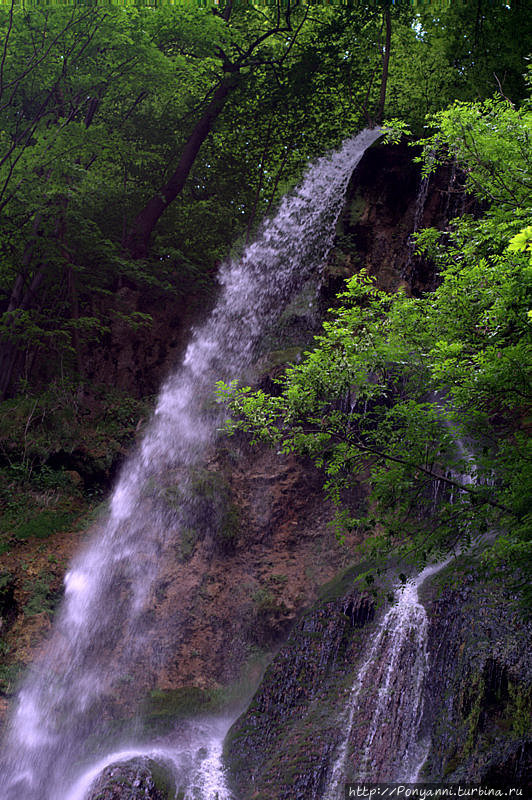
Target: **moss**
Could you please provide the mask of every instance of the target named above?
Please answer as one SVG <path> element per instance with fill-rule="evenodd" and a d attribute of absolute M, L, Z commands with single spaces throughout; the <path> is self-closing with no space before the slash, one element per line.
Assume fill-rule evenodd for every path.
<path fill-rule="evenodd" d="M 168 507 L 171 509 L 178 510 L 182 505 L 184 498 L 182 491 L 178 485 L 171 485 L 169 486 L 165 486 L 160 492 L 160 496 Z"/>
<path fill-rule="evenodd" d="M 231 498 L 231 488 L 223 473 L 216 471 L 197 468 L 192 475 L 190 486 L 190 490 L 192 497 L 192 510 L 195 518 L 200 520 L 204 529 L 209 533 L 220 550 L 225 551 L 232 550 L 236 544 L 240 525 L 240 514 L 238 508 Z"/>
<path fill-rule="evenodd" d="M 349 226 L 355 226 L 359 221 L 366 210 L 367 206 L 367 202 L 363 196 L 357 192 L 353 196 L 349 205 Z"/>
<path fill-rule="evenodd" d="M 185 562 L 189 560 L 192 556 L 199 538 L 199 534 L 197 530 L 192 528 L 184 528 L 181 532 L 181 536 L 177 546 L 178 548 L 178 552 L 179 560 Z"/>
<path fill-rule="evenodd" d="M 145 715 L 148 720 L 155 720 L 159 718 L 169 717 L 176 719 L 187 717 L 199 712 L 208 710 L 211 703 L 211 693 L 194 686 L 190 686 L 172 690 L 153 690 L 145 702 Z"/>
<path fill-rule="evenodd" d="M 315 279 L 311 279 L 304 284 L 301 289 L 285 308 L 276 323 L 262 340 L 260 344 L 259 360 L 256 365 L 258 372 L 264 374 L 267 370 L 264 365 L 273 353 L 293 353 L 294 359 L 301 350 L 309 347 L 313 340 L 313 328 L 316 332 L 320 326 L 316 312 L 318 305 L 318 285 Z M 286 363 L 286 360 L 278 363 Z M 293 357 L 289 357 L 290 362 Z"/>
<path fill-rule="evenodd" d="M 361 567 L 356 565 L 351 565 L 328 582 L 321 587 L 319 595 L 321 601 L 332 601 L 344 596 L 353 586 L 356 577 Z"/>
<path fill-rule="evenodd" d="M 193 686 L 187 686 L 172 690 L 154 689 L 143 701 L 142 716 L 149 731 L 163 731 L 174 725 L 175 720 L 182 719 L 202 714 L 219 714 L 241 708 L 244 700 L 251 697 L 264 671 L 272 656 L 271 652 L 253 648 L 241 670 L 240 675 L 233 681 L 221 686 L 203 689 Z"/>
<path fill-rule="evenodd" d="M 59 592 L 53 590 L 52 585 L 55 576 L 43 571 L 37 578 L 25 582 L 23 589 L 30 593 L 30 597 L 23 609 L 25 616 L 32 616 L 44 612 L 48 613 L 53 611 L 57 603 L 59 596 Z"/>
<path fill-rule="evenodd" d="M 66 530 L 74 526 L 77 518 L 89 509 L 94 498 L 108 488 L 112 471 L 135 436 L 139 419 L 147 413 L 148 404 L 104 387 L 89 387 L 82 387 L 64 382 L 56 382 L 38 394 L 20 396 L 0 403 L 0 448 L 3 464 L 0 468 L 0 552 L 6 552 L 22 541 L 35 538 L 45 539 L 57 532 Z"/>
<path fill-rule="evenodd" d="M 2 595 L 10 585 L 13 579 L 13 577 L 10 572 L 6 571 L 0 573 L 0 599 Z"/>
<path fill-rule="evenodd" d="M 223 472 L 196 466 L 190 473 L 186 481 L 180 473 L 167 471 L 162 474 L 151 478 L 145 488 L 146 497 L 153 502 L 162 504 L 162 511 L 170 514 L 172 520 L 171 524 L 176 525 L 182 530 L 177 546 L 177 554 L 180 561 L 186 561 L 191 557 L 198 542 L 206 538 L 213 542 L 222 553 L 232 550 L 236 545 L 240 528 L 240 511 L 233 501 L 231 487 Z"/>
<path fill-rule="evenodd" d="M 30 519 L 15 526 L 12 531 L 13 536 L 18 540 L 24 540 L 30 538 L 47 538 L 54 533 L 66 530 L 72 526 L 77 516 L 77 510 L 59 509 L 51 510 L 45 509 L 37 513 Z"/>
<path fill-rule="evenodd" d="M 21 661 L 9 664 L 0 664 L 0 695 L 5 695 L 10 696 L 14 694 L 25 666 Z"/>
<path fill-rule="evenodd" d="M 384 601 L 391 588 L 390 578 L 372 563 L 367 561 L 362 561 L 347 568 L 321 587 L 319 594 L 320 603 L 336 600 L 344 596 L 354 589 L 367 592 L 371 586 L 371 592 L 377 600 Z"/>
<path fill-rule="evenodd" d="M 172 774 L 171 769 L 151 759 L 148 759 L 147 766 L 150 771 L 156 790 L 161 793 L 161 795 L 169 800 L 175 797 L 176 791 L 176 786 L 174 778 Z"/>
<path fill-rule="evenodd" d="M 228 490 L 228 485 L 225 479 L 219 472 L 198 467 L 196 467 L 192 472 L 190 483 L 190 487 L 191 493 L 199 497 L 209 500 L 214 500 L 221 494 L 225 494 Z"/>
<path fill-rule="evenodd" d="M 508 708 L 507 706 L 509 720 L 513 734 L 518 738 L 530 735 L 530 723 L 532 712 L 532 687 L 529 686 L 525 687 L 517 684 L 511 681 L 508 682 L 509 698 Z"/>
<path fill-rule="evenodd" d="M 300 362 L 304 349 L 302 345 L 297 345 L 269 351 L 265 354 L 256 365 L 256 369 L 259 374 L 263 376 L 273 371 L 277 371 L 279 367 L 285 367 L 286 365 Z"/>
<path fill-rule="evenodd" d="M 262 587 L 252 593 L 252 598 L 255 608 L 255 613 L 260 616 L 273 610 L 277 607 L 277 600 L 268 588 Z"/>
<path fill-rule="evenodd" d="M 80 398 L 80 386 L 56 381 L 40 394 L 20 396 L 0 403 L 0 444 L 5 452 L 9 452 L 11 463 L 34 468 L 46 465 L 51 454 L 61 451 L 67 454 L 83 449 L 89 454 L 102 458 L 109 467 L 114 457 L 113 449 L 118 451 L 134 437 L 139 419 L 147 414 L 152 400 L 140 400 L 106 387 L 91 386 L 91 408 L 87 407 Z"/>
<path fill-rule="evenodd" d="M 473 678 L 466 694 L 462 701 L 469 709 L 466 719 L 466 735 L 462 752 L 464 757 L 469 756 L 473 751 L 479 725 L 480 716 L 482 712 L 485 693 L 485 682 L 482 674 L 476 674 Z"/>
<path fill-rule="evenodd" d="M 222 550 L 232 550 L 236 545 L 240 528 L 240 512 L 235 503 L 228 503 L 223 512 L 218 529 L 217 542 Z"/>
<path fill-rule="evenodd" d="M 108 800 L 112 797 L 129 798 L 133 800 L 143 798 L 148 796 L 158 800 L 169 800 L 175 798 L 177 789 L 171 765 L 143 757 L 138 757 L 126 762 L 112 764 L 104 770 L 97 782 L 97 787 L 91 794 L 91 800 Z"/>
<path fill-rule="evenodd" d="M 447 759 L 445 768 L 443 774 L 443 778 L 445 779 L 449 777 L 459 767 L 462 760 L 462 754 L 456 752 Z"/>

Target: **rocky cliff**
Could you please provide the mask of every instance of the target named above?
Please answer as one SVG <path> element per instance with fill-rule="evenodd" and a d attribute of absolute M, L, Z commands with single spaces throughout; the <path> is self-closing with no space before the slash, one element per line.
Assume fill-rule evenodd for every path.
<path fill-rule="evenodd" d="M 425 728 L 431 738 L 431 746 L 423 774 L 428 779 L 463 782 L 507 783 L 530 787 L 532 759 L 531 713 L 532 709 L 532 623 L 524 617 L 510 576 L 503 568 L 497 578 L 487 572 L 480 561 L 463 557 L 445 572 L 435 584 L 425 587 L 424 600 L 430 613 L 429 639 L 430 667 L 426 691 Z"/>
<path fill-rule="evenodd" d="M 523 621 L 522 613 L 504 575 L 499 582 L 487 577 L 477 560 L 462 558 L 422 586 L 421 594 L 428 613 L 428 663 L 423 687 L 424 717 L 419 736 L 429 743 L 428 756 L 418 779 L 431 782 L 472 782 L 493 785 L 504 783 L 522 787 L 530 779 L 532 688 L 531 640 L 532 624 Z M 302 617 L 270 667 L 247 710 L 232 727 L 226 740 L 226 758 L 236 795 L 242 800 L 323 798 L 337 753 L 348 736 L 346 755 L 347 777 L 352 779 L 359 767 L 368 724 L 366 697 L 360 697 L 351 732 L 346 726 L 346 710 L 351 687 L 374 639 L 379 618 L 385 613 L 354 582 L 358 570 L 352 569 L 330 588 L 327 596 Z M 387 735 L 374 739 L 372 780 L 384 780 L 396 753 L 386 747 Z M 403 693 L 397 692 L 386 724 L 393 725 L 394 708 L 400 705 Z"/>
<path fill-rule="evenodd" d="M 353 540 L 340 546 L 329 527 L 332 511 L 323 498 L 319 474 L 307 463 L 279 458 L 265 449 L 251 450 L 245 441 L 222 441 L 203 472 L 196 476 L 198 503 L 202 506 L 205 526 L 179 537 L 165 556 L 163 573 L 153 598 L 153 620 L 171 657 L 140 676 L 147 690 L 175 691 L 190 685 L 207 691 L 235 678 L 244 663 L 279 646 L 299 613 L 316 598 L 317 589 L 347 563 Z M 68 492 L 68 513 L 52 534 L 54 516 L 45 530 L 24 537 L 6 532 L 10 547 L 3 553 L 0 594 L 4 647 L 0 689 L 4 693 L 3 709 L 15 690 L 17 676 L 42 645 L 62 593 L 62 577 L 70 558 L 92 530 L 80 517 L 84 507 L 84 496 L 109 487 L 136 432 L 141 432 L 146 415 L 145 404 L 124 400 L 128 393 L 138 396 L 154 393 L 163 375 L 171 369 L 184 343 L 186 328 L 198 316 L 194 299 L 171 307 L 156 294 L 141 296 L 134 288 L 122 287 L 113 300 L 120 312 L 142 311 L 153 316 L 151 328 L 134 331 L 114 323 L 108 336 L 86 359 L 93 385 L 113 384 L 117 391 L 116 406 L 102 405 L 96 396 L 79 400 L 79 406 L 64 408 L 56 398 L 54 408 L 46 411 L 42 447 L 46 449 L 47 469 L 60 469 Z M 270 388 L 275 377 L 309 345 L 342 282 L 362 264 L 367 263 L 385 287 L 393 287 L 404 281 L 404 252 L 415 224 L 420 186 L 419 171 L 406 147 L 376 147 L 368 150 L 351 183 L 336 238 L 336 245 L 320 282 L 309 282 L 286 310 L 262 345 L 255 368 L 257 382 Z M 424 224 L 441 221 L 445 201 L 444 181 L 427 203 L 433 210 L 423 216 Z M 161 479 L 167 503 L 179 502 L 179 493 L 172 474 Z M 56 489 L 46 491 L 47 508 L 55 509 Z M 356 502 L 364 493 L 362 476 Z M 218 541 L 212 540 L 215 526 L 219 532 Z"/>

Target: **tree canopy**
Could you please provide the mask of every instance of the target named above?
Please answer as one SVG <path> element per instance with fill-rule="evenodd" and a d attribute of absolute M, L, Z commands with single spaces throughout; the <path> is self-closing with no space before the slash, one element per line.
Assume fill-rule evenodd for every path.
<path fill-rule="evenodd" d="M 249 237 L 258 221 L 297 180 L 307 161 L 386 113 L 419 127 L 426 113 L 435 111 L 456 97 L 473 100 L 498 88 L 516 103 L 522 94 L 522 58 L 530 22 L 521 3 L 486 8 L 480 3 L 433 12 L 398 5 L 365 3 L 330 7 L 293 2 L 265 5 L 231 2 L 219 7 L 58 5 L 4 6 L 0 10 L 3 47 L 0 56 L 0 270 L 2 394 L 13 393 L 22 377 L 30 378 L 41 353 L 54 354 L 49 363 L 83 379 L 83 346 L 108 331 L 109 302 L 100 303 L 126 281 L 184 293 L 211 284 L 216 266 L 236 240 Z"/>

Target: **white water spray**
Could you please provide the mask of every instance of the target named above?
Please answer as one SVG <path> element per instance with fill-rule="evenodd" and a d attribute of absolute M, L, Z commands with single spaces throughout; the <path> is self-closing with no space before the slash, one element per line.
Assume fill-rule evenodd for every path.
<path fill-rule="evenodd" d="M 397 588 L 398 598 L 385 615 L 373 637 L 370 649 L 358 672 L 350 693 L 342 728 L 345 734 L 332 768 L 325 795 L 325 800 L 336 800 L 347 775 L 354 780 L 378 782 L 397 781 L 411 783 L 416 781 L 427 755 L 428 744 L 418 740 L 423 711 L 423 690 L 428 668 L 427 632 L 428 620 L 425 609 L 419 599 L 418 590 L 425 581 L 445 567 L 452 558 L 428 566 L 413 579 Z M 352 765 L 348 763 L 348 754 L 353 738 L 357 741 Z"/>
<path fill-rule="evenodd" d="M 173 776 L 177 791 L 184 800 L 197 800 L 198 797 L 207 800 L 232 800 L 232 796 L 226 784 L 224 768 L 222 762 L 222 743 L 232 720 L 226 719 L 204 719 L 199 721 L 185 722 L 179 731 L 169 736 L 162 742 L 143 747 L 132 747 L 111 752 L 88 767 L 66 792 L 65 800 L 85 800 L 95 783 L 109 766 L 122 764 L 139 763 L 139 759 L 150 759 L 166 767 L 168 774 Z"/>
<path fill-rule="evenodd" d="M 230 261 L 221 269 L 221 296 L 207 323 L 194 334 L 181 366 L 163 386 L 151 424 L 137 453 L 125 464 L 110 503 L 110 513 L 87 548 L 75 560 L 65 578 L 65 598 L 45 654 L 32 669 L 20 693 L 6 739 L 0 777 L 6 800 L 55 800 L 64 797 L 94 749 L 94 740 L 101 737 L 102 720 L 115 700 L 120 682 L 134 669 L 150 674 L 150 656 L 159 664 L 170 654 L 156 651 L 145 619 L 162 557 L 180 525 L 180 511 L 170 511 L 157 496 L 157 480 L 170 470 L 179 476 L 180 491 L 186 495 L 191 469 L 204 458 L 222 420 L 210 402 L 215 382 L 242 376 L 253 360 L 257 344 L 297 289 L 319 268 L 330 249 L 348 180 L 367 147 L 380 136 L 378 130 L 367 130 L 345 144 L 337 153 L 319 160 L 307 173 L 300 187 L 282 203 L 275 217 L 264 225 L 256 241 L 247 248 L 239 261 Z M 203 793 L 211 791 L 206 777 Z"/>

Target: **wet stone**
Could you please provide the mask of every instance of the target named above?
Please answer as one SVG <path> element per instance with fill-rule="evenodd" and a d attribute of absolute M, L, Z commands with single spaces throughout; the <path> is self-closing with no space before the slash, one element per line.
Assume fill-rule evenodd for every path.
<path fill-rule="evenodd" d="M 131 761 L 113 764 L 106 768 L 91 788 L 88 800 L 169 800 L 175 796 L 175 782 L 170 770 L 166 766 L 146 758 L 139 758 Z"/>

